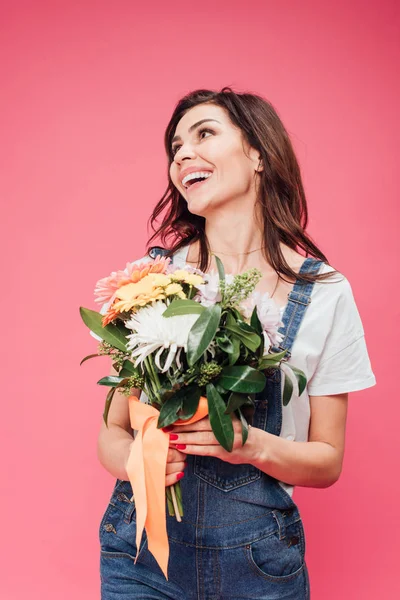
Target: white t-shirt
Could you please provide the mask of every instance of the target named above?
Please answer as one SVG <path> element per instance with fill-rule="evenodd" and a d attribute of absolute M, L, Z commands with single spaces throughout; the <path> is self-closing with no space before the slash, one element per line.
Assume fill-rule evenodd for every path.
<path fill-rule="evenodd" d="M 315 282 L 311 295 L 311 302 L 307 308 L 291 350 L 291 357 L 288 363 L 302 370 L 307 378 L 307 385 L 301 396 L 296 396 L 294 392 L 288 404 L 282 407 L 282 426 L 280 436 L 290 440 L 307 441 L 310 421 L 310 396 L 323 396 L 358 391 L 374 386 L 376 381 L 370 362 L 366 345 L 363 326 L 355 301 L 350 283 L 341 272 L 326 280 L 330 283 Z M 187 246 L 174 253 L 173 264 L 184 266 L 188 250 Z M 294 486 L 279 482 L 289 495 L 293 495 Z M 318 272 L 322 273 L 332 271 L 332 267 L 324 263 Z M 148 255 L 135 261 L 135 263 L 153 261 Z M 101 312 L 105 312 L 109 306 L 103 305 Z M 282 377 L 282 394 L 284 383 L 284 377 Z M 281 307 L 281 316 L 286 308 Z M 101 340 L 96 335 L 90 332 L 95 338 Z"/>

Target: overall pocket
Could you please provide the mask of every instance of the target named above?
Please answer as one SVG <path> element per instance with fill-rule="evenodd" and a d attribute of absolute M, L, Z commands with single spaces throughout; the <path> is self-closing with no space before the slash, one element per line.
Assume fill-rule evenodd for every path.
<path fill-rule="evenodd" d="M 232 464 L 215 457 L 194 455 L 194 473 L 198 478 L 219 489 L 226 492 L 230 491 L 251 483 L 260 479 L 262 475 L 262 471 L 250 464 Z M 263 429 L 266 427 L 267 409 L 268 402 L 264 393 L 256 394 L 255 403 L 255 408 L 253 420 L 253 427 L 257 427 Z"/>
<path fill-rule="evenodd" d="M 252 570 L 261 577 L 273 581 L 282 583 L 295 578 L 302 574 L 305 567 L 302 524 L 300 520 L 287 525 L 284 529 L 279 528 L 271 534 L 260 539 L 247 544 L 243 548 L 246 558 Z"/>
<path fill-rule="evenodd" d="M 129 481 L 117 480 L 111 498 L 101 521 L 99 531 L 99 539 L 102 555 L 127 555 L 134 558 L 137 550 L 136 545 L 136 508 L 134 500 L 129 500 L 132 496 L 132 489 Z M 139 555 L 140 555 L 147 544 L 147 537 L 144 529 Z"/>

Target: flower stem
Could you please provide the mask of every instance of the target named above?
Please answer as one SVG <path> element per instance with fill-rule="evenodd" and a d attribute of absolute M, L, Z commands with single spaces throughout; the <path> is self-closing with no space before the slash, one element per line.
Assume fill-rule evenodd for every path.
<path fill-rule="evenodd" d="M 179 486 L 179 482 L 177 482 L 177 483 L 170 486 L 171 490 L 172 502 L 174 507 L 175 513 L 176 518 L 178 522 L 181 522 L 181 511 L 183 515 L 183 510 L 181 498 L 178 499 L 177 496 L 175 489 L 175 486 Z"/>
<path fill-rule="evenodd" d="M 149 392 L 151 388 L 151 396 L 152 396 L 151 400 L 156 400 L 157 403 L 158 401 L 158 397 L 156 384 L 155 380 L 154 373 L 151 362 L 149 356 L 147 356 L 144 360 L 147 370 L 150 375 L 149 379 L 148 377 L 149 383 Z"/>

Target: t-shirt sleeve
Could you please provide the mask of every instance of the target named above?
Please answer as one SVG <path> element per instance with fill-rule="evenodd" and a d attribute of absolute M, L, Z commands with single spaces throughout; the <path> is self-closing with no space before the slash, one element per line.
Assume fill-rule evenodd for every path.
<path fill-rule="evenodd" d="M 145 256 L 134 261 L 131 264 L 147 263 L 153 260 L 149 255 L 145 255 Z M 100 310 L 100 314 L 104 315 L 107 311 L 110 305 L 110 301 L 102 305 Z M 100 337 L 90 330 L 89 331 L 90 335 L 100 342 L 103 340 Z M 127 272 L 127 269 L 124 270 Z"/>
<path fill-rule="evenodd" d="M 377 383 L 371 365 L 366 344 L 364 329 L 349 281 L 345 277 L 340 285 L 340 290 L 336 301 L 333 310 L 328 310 L 325 316 L 328 321 L 328 332 L 325 342 L 317 367 L 309 381 L 307 387 L 309 395 L 331 395 L 362 390 L 373 386 Z"/>

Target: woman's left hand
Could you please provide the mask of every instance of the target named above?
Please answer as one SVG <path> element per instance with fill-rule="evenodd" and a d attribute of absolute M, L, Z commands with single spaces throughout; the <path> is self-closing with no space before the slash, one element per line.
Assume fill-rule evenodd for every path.
<path fill-rule="evenodd" d="M 170 439 L 170 446 L 178 449 L 185 454 L 189 454 L 207 456 L 213 456 L 230 463 L 235 464 L 251 463 L 257 457 L 257 428 L 250 427 L 246 443 L 242 445 L 242 427 L 240 421 L 233 412 L 231 415 L 234 432 L 233 450 L 229 452 L 223 448 L 213 433 L 208 415 L 202 419 L 192 424 L 186 425 L 175 425 L 168 429 L 168 433 L 178 435 L 178 439 Z"/>

